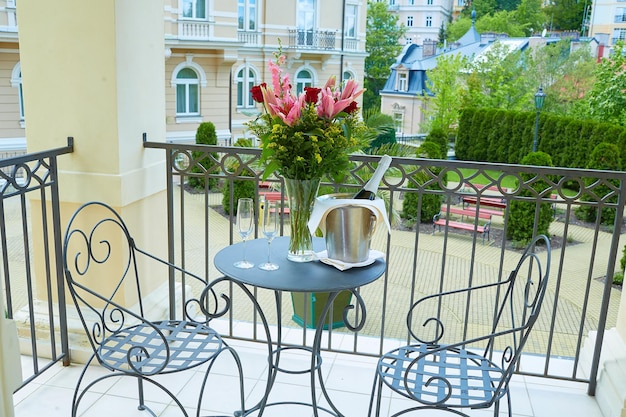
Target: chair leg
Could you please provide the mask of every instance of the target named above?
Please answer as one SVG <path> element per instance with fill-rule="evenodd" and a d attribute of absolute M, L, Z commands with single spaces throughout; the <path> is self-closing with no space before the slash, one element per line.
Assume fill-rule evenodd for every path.
<path fill-rule="evenodd" d="M 380 411 L 382 392 L 383 387 L 382 386 L 382 380 L 383 379 L 379 378 L 378 372 L 376 372 L 373 384 L 368 411 L 368 416 L 371 417 L 374 405 L 374 399 L 376 396 L 375 412 L 374 417 L 380 417 Z"/>
<path fill-rule="evenodd" d="M 138 410 L 144 411 L 146 409 L 145 404 L 144 393 L 143 380 L 141 377 L 137 377 L 138 383 L 138 397 L 139 401 Z"/>
<path fill-rule="evenodd" d="M 205 373 L 200 389 L 197 407 L 197 416 L 199 417 L 201 409 L 205 387 L 206 387 L 209 375 L 215 362 L 223 352 L 228 351 L 235 361 L 237 368 L 239 379 L 239 410 L 235 410 L 233 414 L 235 416 L 241 416 L 246 412 L 245 405 L 244 379 L 243 370 L 240 358 L 234 349 L 227 345 L 225 345 L 220 351 L 219 350 L 210 362 Z"/>

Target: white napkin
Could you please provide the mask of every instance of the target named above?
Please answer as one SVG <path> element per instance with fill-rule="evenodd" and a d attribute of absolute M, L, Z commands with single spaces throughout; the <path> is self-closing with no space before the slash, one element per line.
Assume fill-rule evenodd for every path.
<path fill-rule="evenodd" d="M 316 253 L 316 257 L 322 262 L 326 264 L 330 265 L 342 271 L 355 267 L 360 267 L 369 265 L 377 259 L 382 258 L 386 255 L 384 253 L 376 250 L 370 250 L 368 259 L 364 261 L 357 263 L 350 263 L 334 259 L 328 258 L 328 254 L 326 250 Z"/>
<path fill-rule="evenodd" d="M 355 206 L 364 207 L 370 209 L 374 214 L 378 223 L 382 220 L 387 227 L 389 233 L 391 233 L 391 227 L 388 219 L 384 202 L 382 199 L 369 200 L 359 199 L 343 199 L 325 198 L 325 196 L 319 196 L 316 200 L 308 225 L 310 231 L 314 235 L 318 227 L 321 229 L 323 235 L 326 236 L 326 224 L 325 219 L 330 210 L 336 207 L 343 206 Z"/>

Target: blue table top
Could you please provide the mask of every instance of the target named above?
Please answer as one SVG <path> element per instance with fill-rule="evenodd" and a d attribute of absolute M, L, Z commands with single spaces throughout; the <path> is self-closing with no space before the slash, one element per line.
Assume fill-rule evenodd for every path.
<path fill-rule="evenodd" d="M 214 264 L 221 273 L 239 282 L 268 289 L 295 292 L 328 292 L 356 288 L 371 283 L 384 274 L 386 266 L 384 259 L 377 259 L 370 265 L 342 271 L 318 261 L 300 263 L 287 260 L 289 237 L 276 237 L 271 244 L 271 261 L 279 265 L 279 269 L 275 271 L 263 271 L 257 266 L 267 261 L 267 240 L 264 238 L 246 241 L 246 259 L 256 265 L 251 269 L 241 269 L 233 266 L 234 262 L 242 259 L 243 253 L 243 243 L 238 243 L 227 247 L 221 250 L 215 255 Z M 317 252 L 325 250 L 325 241 L 320 238 L 313 238 L 313 249 Z"/>

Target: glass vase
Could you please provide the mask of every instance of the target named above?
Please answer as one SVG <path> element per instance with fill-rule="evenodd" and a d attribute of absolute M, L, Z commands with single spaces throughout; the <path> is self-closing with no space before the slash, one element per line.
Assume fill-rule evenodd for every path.
<path fill-rule="evenodd" d="M 284 178 L 286 190 L 289 201 L 290 225 L 290 239 L 287 259 L 296 262 L 308 262 L 314 260 L 315 257 L 312 245 L 312 237 L 308 227 L 308 224 L 317 195 L 320 183 L 320 179 L 303 180 Z"/>

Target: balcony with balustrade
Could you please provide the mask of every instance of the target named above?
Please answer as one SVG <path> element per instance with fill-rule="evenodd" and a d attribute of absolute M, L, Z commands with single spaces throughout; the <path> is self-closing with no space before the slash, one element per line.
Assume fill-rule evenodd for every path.
<path fill-rule="evenodd" d="M 595 396 L 601 365 L 600 352 L 610 350 L 622 294 L 606 278 L 619 269 L 619 255 L 624 245 L 622 234 L 626 173 L 407 158 L 395 159 L 381 186 L 381 196 L 386 199 L 390 218 L 396 219 L 408 199 L 420 204 L 437 195 L 444 205 L 457 206 L 465 194 L 480 198 L 501 198 L 506 208 L 493 222 L 492 236 L 484 245 L 479 234 L 446 228 L 435 232 L 430 218 L 421 218 L 419 210 L 411 222 L 396 223 L 390 235 L 379 229 L 372 239 L 372 247 L 384 252 L 388 270 L 377 282 L 358 289 L 367 310 L 366 324 L 356 333 L 342 327 L 326 331 L 322 343 L 326 385 L 346 416 L 365 416 L 378 355 L 409 340 L 404 320 L 409 307 L 416 299 L 444 287 L 463 287 L 475 280 L 496 278 L 509 268 L 509 259 L 519 252 L 506 238 L 511 207 L 521 203 L 532 207 L 537 217 L 543 206 L 550 205 L 555 217 L 549 229 L 553 243 L 551 281 L 541 316 L 513 380 L 513 415 L 543 417 L 566 414 L 572 417 L 603 416 Z M 7 316 L 17 323 L 22 359 L 22 381 L 14 396 L 17 417 L 43 414 L 54 417 L 67 415 L 79 367 L 87 351 L 82 328 L 78 329 L 74 309 L 65 302 L 63 275 L 56 267 L 63 228 L 57 194 L 64 186 L 56 174 L 60 156 L 72 152 L 73 144 L 62 148 L 0 161 L 0 231 Z M 232 197 L 228 208 L 223 206 L 223 189 L 233 190 L 242 184 L 253 184 L 255 199 L 268 189 L 283 194 L 281 178 L 260 181 L 259 149 L 193 145 L 175 145 L 145 140 L 145 153 L 158 153 L 166 159 L 167 224 L 153 226 L 167 228 L 169 260 L 211 280 L 221 276 L 212 263 L 217 251 L 238 241 L 234 228 Z M 247 397 L 252 401 L 260 395 L 256 387 L 265 377 L 267 353 L 260 318 L 235 288 L 223 290 L 233 302 L 228 315 L 211 323 L 241 354 L 248 377 Z M 132 410 L 133 393 L 121 379 L 89 395 L 84 416 L 125 415 Z M 150 295 L 155 305 L 169 305 L 172 318 L 181 315 L 187 284 L 184 276 L 172 275 Z M 354 154 L 351 175 L 343 184 L 323 182 L 322 192 L 350 192 L 359 188 L 372 172 L 379 157 Z M 312 331 L 293 323 L 290 298 L 283 297 L 284 339 L 292 343 L 312 344 Z M 618 213 L 613 228 L 596 223 L 580 224 L 573 214 L 582 205 Z M 483 325 L 484 317 L 459 315 L 455 332 L 471 334 Z M 290 378 L 279 382 L 285 397 L 301 395 L 309 379 Z M 196 379 L 196 375 L 174 381 L 185 407 L 193 408 L 194 401 L 186 388 Z M 267 308 L 274 303 L 272 294 L 260 288 L 249 288 L 260 305 Z M 148 400 L 166 417 L 174 411 L 171 403 L 154 396 Z M 199 178 L 207 185 L 213 178 L 221 187 L 192 190 L 186 186 L 190 178 Z M 385 415 L 391 415 L 405 400 L 387 395 L 384 400 Z M 217 398 L 208 412 L 229 413 L 229 403 L 222 402 Z M 490 179 L 484 187 L 471 186 L 480 174 Z M 362 316 L 359 304 L 347 317 L 349 322 Z M 545 187 L 541 192 L 525 193 L 539 180 Z M 510 177 L 519 180 L 517 189 L 502 186 Z M 35 261 L 46 266 L 46 270 L 33 269 L 33 256 L 46 258 Z M 276 318 L 269 315 L 270 334 L 276 334 Z M 582 187 L 578 195 L 567 190 L 574 182 Z M 289 362 L 306 363 L 308 359 L 295 355 Z M 212 161 L 213 169 L 198 168 L 206 160 Z M 233 376 L 224 371 L 219 377 L 229 381 Z M 280 234 L 288 234 L 288 227 L 283 227 Z M 485 412 L 475 411 L 471 415 L 482 416 Z"/>

